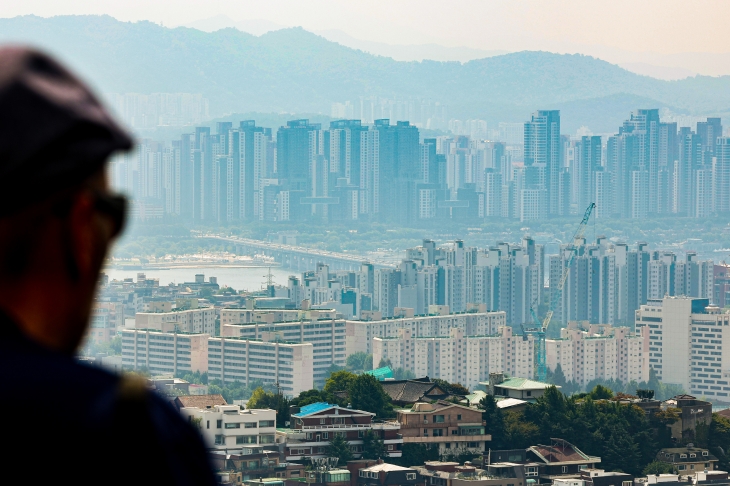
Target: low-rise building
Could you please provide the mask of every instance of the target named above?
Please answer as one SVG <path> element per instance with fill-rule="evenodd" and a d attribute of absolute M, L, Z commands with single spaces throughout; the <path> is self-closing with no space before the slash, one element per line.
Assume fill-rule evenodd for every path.
<path fill-rule="evenodd" d="M 687 446 L 688 447 L 670 448 L 662 449 L 657 453 L 656 460 L 671 465 L 676 474 L 691 474 L 697 472 L 706 470 L 711 471 L 715 470 L 718 459 L 706 449 Z"/>
<path fill-rule="evenodd" d="M 360 469 L 357 479 L 357 486 L 414 486 L 423 484 L 423 481 L 416 469 L 381 462 L 366 468 Z"/>
<path fill-rule="evenodd" d="M 490 373 L 489 377 L 489 381 L 479 383 L 485 386 L 488 394 L 494 396 L 498 401 L 500 398 L 513 399 L 528 402 L 533 402 L 539 397 L 543 395 L 546 389 L 555 385 L 536 381 L 525 378 L 505 378 L 504 373 Z M 515 402 L 514 405 L 522 405 Z"/>
<path fill-rule="evenodd" d="M 154 375 L 158 374 L 179 375 L 192 372 L 208 372 L 208 334 L 179 332 L 175 333 L 168 333 L 155 330 L 139 329 L 126 329 L 121 331 L 122 339 L 122 365 L 124 369 L 136 370 L 145 369 Z"/>
<path fill-rule="evenodd" d="M 444 400 L 448 398 L 449 394 L 435 383 L 426 378 L 410 380 L 386 380 L 381 382 L 383 389 L 390 397 L 393 404 L 397 406 L 410 406 L 417 402 L 422 401 Z"/>
<path fill-rule="evenodd" d="M 282 462 L 278 450 L 268 450 L 260 446 L 248 446 L 243 448 L 238 452 L 210 451 L 209 458 L 212 468 L 217 471 L 226 472 L 240 472 L 241 481 L 256 478 L 269 477 L 283 480 L 291 478 L 300 479 L 304 477 L 305 466 L 301 464 Z"/>
<path fill-rule="evenodd" d="M 211 408 L 184 407 L 180 409 L 180 413 L 192 423 L 197 426 L 208 448 L 215 451 L 241 453 L 242 449 L 269 446 L 272 450 L 277 448 L 275 439 L 276 429 L 276 414 L 275 410 L 265 409 L 242 410 L 236 405 L 215 405 Z"/>
<path fill-rule="evenodd" d="M 403 443 L 411 443 L 429 445 L 438 445 L 439 455 L 456 455 L 462 452 L 479 453 L 486 451 L 486 443 L 491 440 L 491 435 L 485 433 L 485 427 L 480 410 L 448 402 L 440 401 L 434 403 L 418 402 L 409 409 L 399 410 L 397 414 L 397 420 L 400 425 Z"/>
<path fill-rule="evenodd" d="M 661 407 L 664 409 L 674 408 L 679 410 L 679 420 L 670 425 L 672 437 L 678 439 L 694 440 L 697 426 L 702 423 L 708 425 L 712 422 L 712 403 L 703 400 L 699 400 L 695 397 L 691 395 L 683 394 L 674 397 L 661 403 Z"/>
<path fill-rule="evenodd" d="M 425 480 L 425 484 L 436 486 L 526 486 L 526 479 L 514 470 L 516 468 L 504 469 L 496 468 L 492 471 L 478 468 L 469 463 L 460 466 L 458 462 L 427 461 L 423 466 L 413 467 Z"/>
<path fill-rule="evenodd" d="M 396 422 L 373 423 L 374 413 L 362 411 L 322 402 L 318 402 L 304 407 L 292 409 L 290 428 L 277 431 L 277 442 L 284 444 L 285 454 L 288 461 L 299 461 L 308 458 L 322 458 L 326 456 L 327 448 L 330 441 L 338 435 L 342 437 L 349 443 L 354 457 L 360 457 L 362 453 L 363 439 L 365 432 L 372 431 L 384 443 L 389 457 L 401 457 L 403 440 L 400 434 L 400 424 Z"/>
<path fill-rule="evenodd" d="M 527 449 L 527 459 L 539 464 L 538 471 L 539 482 L 551 482 L 556 479 L 580 479 L 582 470 L 595 468 L 595 465 L 601 462 L 601 458 L 586 454 L 564 439 L 551 439 L 551 445 L 538 445 L 532 446 Z"/>

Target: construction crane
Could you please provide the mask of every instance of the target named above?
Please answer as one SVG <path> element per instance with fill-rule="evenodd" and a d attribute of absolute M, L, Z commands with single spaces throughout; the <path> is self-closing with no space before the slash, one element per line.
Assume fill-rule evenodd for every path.
<path fill-rule="evenodd" d="M 537 329 L 532 331 L 526 331 L 535 335 L 535 357 L 536 371 L 535 375 L 537 380 L 543 382 L 547 379 L 546 350 L 546 333 L 551 320 L 560 297 L 576 254 L 575 241 L 579 239 L 583 238 L 592 212 L 595 207 L 595 203 L 590 203 L 586 210 L 577 230 L 565 250 L 569 252 L 569 257 L 557 286 L 551 296 L 550 304 L 546 315 L 542 322 L 538 319 L 535 309 L 538 301 L 533 301 L 530 310 L 531 314 L 537 325 Z M 523 329 L 523 338 L 527 336 Z"/>

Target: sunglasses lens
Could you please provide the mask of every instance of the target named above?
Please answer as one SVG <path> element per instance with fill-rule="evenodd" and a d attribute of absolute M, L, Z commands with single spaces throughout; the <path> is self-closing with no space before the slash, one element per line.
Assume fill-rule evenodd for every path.
<path fill-rule="evenodd" d="M 127 200 L 124 196 L 104 194 L 97 194 L 97 208 L 111 219 L 113 223 L 113 236 L 118 236 L 122 231 L 125 225 L 127 206 L 128 205 Z"/>

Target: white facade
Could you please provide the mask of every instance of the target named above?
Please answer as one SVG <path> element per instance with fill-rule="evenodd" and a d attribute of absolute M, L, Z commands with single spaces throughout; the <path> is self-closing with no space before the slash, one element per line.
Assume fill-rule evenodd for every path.
<path fill-rule="evenodd" d="M 359 352 L 372 353 L 372 338 L 377 337 L 385 338 L 398 336 L 401 329 L 407 329 L 411 331 L 413 337 L 439 337 L 448 336 L 452 328 L 464 329 L 465 335 L 495 335 L 501 327 L 506 325 L 506 312 L 472 312 L 459 314 L 435 315 L 365 321 L 346 321 L 347 349 L 347 356 Z"/>
<path fill-rule="evenodd" d="M 561 329 L 561 339 L 546 339 L 546 360 L 548 368 L 553 372 L 560 365 L 566 379 L 584 387 L 591 381 L 596 379 L 609 380 L 619 380 L 625 383 L 633 381 L 640 383 L 649 379 L 649 333 L 645 331 L 637 335 L 632 335 L 627 327 L 614 328 L 609 325 L 588 325 L 585 331 L 578 328 L 577 323 L 570 323 L 569 328 Z"/>
<path fill-rule="evenodd" d="M 213 336 L 215 332 L 215 325 L 216 313 L 213 307 L 208 308 L 203 308 L 166 312 L 151 312 L 137 313 L 135 316 L 135 328 L 140 329 L 152 329 L 164 332 L 206 333 Z"/>
<path fill-rule="evenodd" d="M 708 299 L 680 297 L 666 297 L 661 300 L 650 301 L 636 312 L 636 329 L 648 328 L 650 344 L 649 363 L 663 382 L 682 385 L 691 394 L 702 397 L 730 402 L 730 344 L 724 347 L 724 339 L 730 339 L 730 315 L 713 306 L 708 306 Z"/>
<path fill-rule="evenodd" d="M 122 368 L 134 370 L 146 369 L 153 374 L 176 374 L 188 372 L 206 372 L 208 368 L 208 335 L 201 333 L 194 334 L 184 333 L 165 333 L 152 330 L 126 329 L 121 331 L 122 339 Z"/>
<path fill-rule="evenodd" d="M 520 336 L 513 336 L 511 326 L 499 328 L 499 334 L 488 336 L 468 336 L 463 329 L 453 327 L 445 337 L 418 337 L 409 329 L 400 329 L 396 337 L 373 337 L 372 342 L 373 363 L 379 363 L 381 359 L 390 360 L 393 367 L 400 368 L 413 372 L 417 376 L 427 376 L 461 384 L 473 390 L 482 382 L 488 380 L 490 373 L 506 373 L 512 376 L 530 378 L 534 373 L 534 341 L 531 335 L 526 341 Z"/>
<path fill-rule="evenodd" d="M 320 320 L 306 320 L 295 322 L 290 322 L 267 324 L 254 323 L 250 324 L 221 324 L 221 333 L 222 337 L 237 337 L 258 340 L 277 340 L 295 343 L 311 343 L 313 347 L 313 364 L 314 382 L 323 383 L 327 375 L 328 368 L 333 364 L 344 367 L 347 355 L 346 350 L 346 325 L 344 320 L 338 319 L 322 319 Z"/>
<path fill-rule="evenodd" d="M 276 411 L 269 409 L 254 409 L 240 410 L 239 405 L 216 405 L 210 409 L 203 409 L 192 407 L 185 407 L 180 410 L 181 414 L 193 424 L 193 419 L 199 420 L 198 427 L 208 449 L 229 453 L 241 453 L 241 449 L 250 448 L 256 449 L 265 446 L 274 446 L 276 431 Z"/>
<path fill-rule="evenodd" d="M 285 396 L 293 397 L 303 391 L 313 389 L 313 345 L 309 343 L 286 343 L 275 341 L 270 342 L 240 338 L 210 338 L 208 344 L 208 371 L 210 379 L 219 379 L 225 383 L 239 382 L 247 385 L 254 380 L 259 380 L 269 384 L 277 383 Z"/>

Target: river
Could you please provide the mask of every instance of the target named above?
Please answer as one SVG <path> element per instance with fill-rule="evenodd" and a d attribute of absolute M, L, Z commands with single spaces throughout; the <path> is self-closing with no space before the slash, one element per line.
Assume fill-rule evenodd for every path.
<path fill-rule="evenodd" d="M 117 268 L 107 268 L 103 271 L 108 275 L 110 280 L 122 280 L 126 278 L 137 278 L 137 273 L 144 273 L 147 278 L 159 279 L 161 287 L 170 283 L 178 284 L 186 282 L 193 282 L 196 274 L 204 274 L 207 282 L 210 276 L 217 277 L 219 286 L 229 286 L 238 291 L 243 290 L 252 291 L 261 289 L 267 279 L 268 267 L 240 267 L 206 266 L 202 265 L 193 267 L 161 269 L 150 268 L 142 270 L 125 270 Z M 296 275 L 296 272 L 278 267 L 271 267 L 272 280 L 276 285 L 286 286 L 289 275 Z"/>

